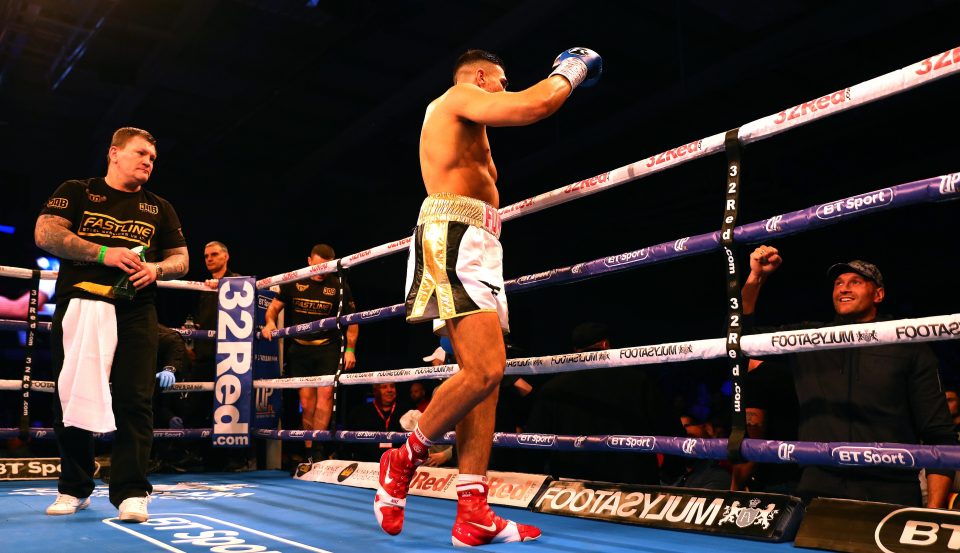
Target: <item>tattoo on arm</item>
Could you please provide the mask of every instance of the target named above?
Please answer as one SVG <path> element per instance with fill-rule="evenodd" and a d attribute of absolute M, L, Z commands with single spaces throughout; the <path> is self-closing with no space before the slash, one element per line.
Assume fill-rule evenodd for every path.
<path fill-rule="evenodd" d="M 183 276 L 188 272 L 189 262 L 189 255 L 186 247 L 169 249 L 161 251 L 162 260 L 158 264 L 163 270 L 165 280 L 170 279 L 175 279 Z"/>
<path fill-rule="evenodd" d="M 45 214 L 39 216 L 35 228 L 35 241 L 37 246 L 46 251 L 61 258 L 79 261 L 96 262 L 100 246 L 94 243 L 79 237 L 71 229 L 72 225 L 70 221 L 60 216 Z"/>

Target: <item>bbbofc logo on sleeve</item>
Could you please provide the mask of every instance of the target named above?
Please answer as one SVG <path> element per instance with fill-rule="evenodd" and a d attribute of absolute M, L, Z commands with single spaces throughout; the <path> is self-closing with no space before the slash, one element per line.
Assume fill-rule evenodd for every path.
<path fill-rule="evenodd" d="M 55 197 L 49 199 L 47 203 L 47 207 L 57 209 L 65 209 L 68 207 L 69 203 L 67 198 L 59 197 Z"/>

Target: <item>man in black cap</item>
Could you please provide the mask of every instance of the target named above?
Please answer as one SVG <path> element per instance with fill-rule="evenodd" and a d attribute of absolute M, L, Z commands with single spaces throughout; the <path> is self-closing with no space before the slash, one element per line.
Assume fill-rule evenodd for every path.
<path fill-rule="evenodd" d="M 799 404 L 799 440 L 821 442 L 887 442 L 913 444 L 958 445 L 938 375 L 938 360 L 926 344 L 890 344 L 869 347 L 809 351 L 785 356 L 792 372 Z M 881 468 L 850 468 L 806 466 L 796 492 L 806 500 L 819 496 L 845 498 L 919 506 L 922 502 L 917 470 Z M 861 260 L 832 265 L 826 273 L 833 285 L 834 325 L 872 322 L 878 319 L 878 307 L 885 297 L 884 280 L 876 265 Z M 742 289 L 744 328 L 750 330 L 760 288 L 766 280 L 780 265 L 782 260 L 777 249 L 766 245 L 755 248 L 750 257 L 751 272 Z M 946 507 L 953 471 L 927 470 L 928 507 Z M 779 329 L 817 328 L 823 324 L 805 323 Z"/>

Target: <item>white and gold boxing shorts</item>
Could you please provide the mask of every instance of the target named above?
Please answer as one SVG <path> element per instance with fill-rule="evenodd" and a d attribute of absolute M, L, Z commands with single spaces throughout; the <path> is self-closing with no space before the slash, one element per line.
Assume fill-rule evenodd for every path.
<path fill-rule="evenodd" d="M 478 312 L 497 312 L 503 332 L 509 332 L 507 299 L 504 290 L 502 264 L 502 248 L 499 241 L 500 215 L 496 208 L 480 200 L 448 193 L 429 195 L 423 202 L 410 248 L 406 284 L 408 292 L 406 302 L 406 318 L 408 322 L 434 321 L 434 331 L 445 335 L 444 321 Z"/>

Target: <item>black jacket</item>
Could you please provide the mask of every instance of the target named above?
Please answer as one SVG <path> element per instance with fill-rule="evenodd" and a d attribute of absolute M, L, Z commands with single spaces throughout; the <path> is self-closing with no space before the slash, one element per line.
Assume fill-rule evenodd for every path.
<path fill-rule="evenodd" d="M 939 379 L 938 360 L 926 344 L 896 344 L 794 353 L 784 356 L 792 372 L 799 405 L 798 440 L 803 441 L 832 442 L 887 442 L 936 445 L 958 444 Z M 899 480 L 916 479 L 916 472 L 893 469 L 857 469 L 890 479 Z M 772 329 L 779 331 L 845 324 L 836 321 L 827 325 L 820 323 L 805 323 Z M 744 318 L 744 329 L 764 333 L 767 329 L 753 328 L 753 316 Z"/>

